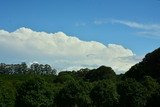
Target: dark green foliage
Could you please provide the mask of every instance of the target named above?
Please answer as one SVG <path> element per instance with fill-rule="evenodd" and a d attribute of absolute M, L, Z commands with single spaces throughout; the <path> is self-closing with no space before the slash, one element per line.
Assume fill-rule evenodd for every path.
<path fill-rule="evenodd" d="M 69 83 L 61 89 L 56 98 L 57 105 L 61 107 L 66 106 L 66 107 L 70 107 L 75 106 L 77 98 L 77 94 L 80 90 L 78 84 L 79 83 L 72 81 L 74 82 L 70 81 L 70 83 Z"/>
<path fill-rule="evenodd" d="M 101 81 L 97 83 L 97 84 L 92 90 L 90 94 L 92 100 L 94 105 L 97 107 L 116 107 L 118 102 L 119 96 L 117 93 L 116 86 L 116 84 L 109 80 L 107 81 Z"/>
<path fill-rule="evenodd" d="M 90 107 L 92 103 L 90 96 L 90 92 L 92 88 L 92 84 L 87 82 L 80 81 L 79 83 L 81 90 L 79 93 L 78 97 L 77 104 L 79 107 Z"/>
<path fill-rule="evenodd" d="M 160 48 L 156 49 L 156 50 L 152 52 L 147 54 L 143 60 L 143 61 L 139 63 L 132 67 L 131 68 L 128 72 L 126 72 L 125 76 L 129 78 L 134 78 L 138 80 L 139 80 L 145 76 L 150 76 L 158 80 L 160 80 Z"/>
<path fill-rule="evenodd" d="M 75 79 L 75 77 L 73 73 L 68 71 L 62 71 L 64 72 L 60 72 L 57 77 L 55 81 L 56 82 L 64 84 L 70 82 L 70 81 L 74 81 Z"/>
<path fill-rule="evenodd" d="M 50 74 L 54 74 L 55 75 L 56 74 L 56 70 L 54 68 L 53 70 L 51 66 L 47 64 L 43 65 L 44 64 L 33 63 L 30 67 L 30 73 L 37 74 L 45 74 L 49 75 Z"/>
<path fill-rule="evenodd" d="M 5 75 L 1 75 L 2 80 L 10 80 L 14 85 L 13 87 L 17 88 L 16 106 L 33 107 L 43 107 L 41 106 L 47 107 L 51 106 L 66 107 L 70 107 L 74 106 L 81 107 L 104 106 L 108 106 L 110 107 L 115 106 L 118 102 L 118 95 L 116 89 L 116 75 L 114 71 L 109 67 L 102 66 L 97 69 L 90 70 L 88 69 L 82 69 L 77 72 L 69 71 L 60 72 L 57 76 L 55 75 L 51 75 L 52 70 L 50 66 L 46 64 L 46 65 L 39 64 L 35 63 L 30 66 L 30 68 L 27 67 L 25 63 L 21 63 L 23 64 L 14 64 L 9 65 L 5 64 L 1 64 L 0 69 L 2 72 L 3 70 L 2 74 L 7 74 Z M 11 75 L 6 75 L 8 74 L 13 74 Z M 88 81 L 90 82 L 85 82 Z"/>
<path fill-rule="evenodd" d="M 149 76 L 145 76 L 142 81 L 141 81 L 143 85 L 147 88 L 147 92 L 148 96 L 149 97 L 155 94 L 159 91 L 160 86 L 158 82 L 156 80 Z"/>
<path fill-rule="evenodd" d="M 140 83 L 133 79 L 128 79 L 122 82 L 118 85 L 118 92 L 120 96 L 119 105 L 121 107 L 142 107 L 146 105 L 147 101 L 147 89 Z"/>
<path fill-rule="evenodd" d="M 16 98 L 16 92 L 13 86 L 10 82 L 2 80 L 0 80 L 0 107 L 14 107 L 15 102 Z"/>
<path fill-rule="evenodd" d="M 154 94 L 148 99 L 147 104 L 145 107 L 160 107 L 160 87 L 157 92 L 157 93 Z"/>
<path fill-rule="evenodd" d="M 76 72 L 75 75 L 76 77 L 84 80 L 86 75 L 90 70 L 91 69 L 86 68 L 85 69 L 81 69 Z"/>
<path fill-rule="evenodd" d="M 53 106 L 53 98 L 54 100 L 53 94 L 54 94 L 50 87 L 49 86 L 43 79 L 39 78 L 35 78 L 28 80 L 23 83 L 22 84 L 17 91 L 18 92 L 16 104 L 18 104 L 15 106 L 32 107 L 40 107 L 45 106 L 49 107 Z"/>
<path fill-rule="evenodd" d="M 106 79 L 113 79 L 113 81 L 116 77 L 116 74 L 115 73 L 112 69 L 111 67 L 102 66 L 100 67 L 99 68 L 88 71 L 86 75 L 85 74 L 85 79 L 92 82 L 95 81 Z"/>
<path fill-rule="evenodd" d="M 76 107 L 74 106 L 83 107 L 87 107 L 91 104 L 91 100 L 89 96 L 89 89 L 90 89 L 88 84 L 86 83 L 80 82 L 82 83 L 75 81 L 70 81 L 67 85 L 62 88 L 56 98 L 57 102 L 57 105 L 60 107 Z"/>
<path fill-rule="evenodd" d="M 147 89 L 147 97 L 148 101 L 147 102 L 146 107 L 159 107 L 160 105 L 160 86 L 158 82 L 156 80 L 149 76 L 145 76 L 143 80 L 142 79 L 142 83 Z"/>

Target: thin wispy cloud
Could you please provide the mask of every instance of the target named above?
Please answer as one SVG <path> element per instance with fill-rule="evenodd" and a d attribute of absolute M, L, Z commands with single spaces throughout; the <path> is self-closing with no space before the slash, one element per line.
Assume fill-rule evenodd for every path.
<path fill-rule="evenodd" d="M 142 35 L 148 37 L 155 38 L 160 37 L 160 24 L 147 24 L 130 21 L 118 20 L 112 20 L 112 23 L 115 23 L 124 25 L 134 29 L 138 29 L 140 31 L 136 32 L 138 35 Z"/>
<path fill-rule="evenodd" d="M 98 20 L 94 21 L 94 24 L 98 25 L 111 23 L 114 24 L 120 24 L 126 26 L 128 26 L 130 28 L 135 29 L 140 31 L 136 32 L 137 34 L 145 36 L 144 35 L 148 36 L 146 37 L 151 36 L 160 37 L 160 24 L 157 24 L 153 23 L 149 24 L 141 23 L 133 21 L 119 20 L 114 19 L 110 20 Z"/>
<path fill-rule="evenodd" d="M 111 20 L 109 19 L 103 19 L 99 20 L 95 20 L 93 23 L 96 25 L 106 24 L 111 22 Z"/>
<path fill-rule="evenodd" d="M 115 20 L 112 20 L 112 23 L 117 23 L 125 25 L 129 27 L 138 29 L 147 30 L 160 30 L 160 24 L 145 24 L 131 21 Z"/>
<path fill-rule="evenodd" d="M 94 24 L 99 25 L 106 23 L 106 21 L 96 20 L 95 19 Z"/>
<path fill-rule="evenodd" d="M 85 26 L 86 26 L 86 23 L 84 22 L 76 22 L 75 25 L 76 27 Z"/>

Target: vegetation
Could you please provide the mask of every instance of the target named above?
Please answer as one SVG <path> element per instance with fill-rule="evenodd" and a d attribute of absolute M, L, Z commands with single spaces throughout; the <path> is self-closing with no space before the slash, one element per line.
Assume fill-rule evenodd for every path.
<path fill-rule="evenodd" d="M 63 71 L 56 75 L 56 70 L 51 67 L 51 66 L 47 64 L 43 65 L 44 64 L 33 63 L 29 68 L 25 62 L 23 62 L 20 64 L 9 64 L 1 63 L 0 66 L 0 107 L 61 107 L 160 107 L 160 48 L 151 53 L 147 54 L 143 60 L 134 66 L 128 71 L 125 74 L 117 75 L 115 73 L 110 67 L 102 66 L 96 69 L 83 69 L 76 71 Z"/>

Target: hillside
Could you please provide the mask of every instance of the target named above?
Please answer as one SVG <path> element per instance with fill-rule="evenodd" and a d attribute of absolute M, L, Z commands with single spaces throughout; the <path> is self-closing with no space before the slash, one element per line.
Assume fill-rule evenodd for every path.
<path fill-rule="evenodd" d="M 125 73 L 125 76 L 130 78 L 134 78 L 138 80 L 142 79 L 144 76 L 150 76 L 155 79 L 160 80 L 160 48 L 157 49 L 150 53 L 146 54 L 145 58 L 140 62 L 137 64 L 131 67 L 131 69 Z"/>

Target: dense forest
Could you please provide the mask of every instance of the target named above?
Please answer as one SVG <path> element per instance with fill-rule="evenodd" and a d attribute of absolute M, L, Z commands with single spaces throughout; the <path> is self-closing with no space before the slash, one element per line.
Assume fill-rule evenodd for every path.
<path fill-rule="evenodd" d="M 24 61 L 20 64 L 9 64 L 1 63 L 0 66 L 0 107 L 160 107 L 160 47 L 154 51 L 147 54 L 143 60 L 137 64 L 133 66 L 124 74 L 117 75 L 112 69 L 111 67 L 101 66 L 96 69 L 81 69 L 77 71 L 62 71 L 57 74 L 55 69 L 51 67 L 51 66 L 47 64 L 43 65 L 43 64 L 34 63 L 28 67 Z"/>

